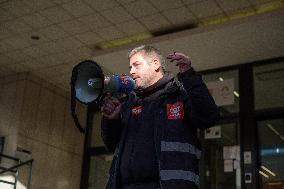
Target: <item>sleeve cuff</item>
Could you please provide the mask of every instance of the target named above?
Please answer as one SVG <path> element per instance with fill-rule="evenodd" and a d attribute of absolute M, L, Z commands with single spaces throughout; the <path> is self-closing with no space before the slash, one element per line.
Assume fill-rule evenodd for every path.
<path fill-rule="evenodd" d="M 179 74 L 177 75 L 179 79 L 181 79 L 185 77 L 189 77 L 195 74 L 196 73 L 194 69 L 191 67 L 190 69 L 185 72 L 181 73 L 177 73 Z"/>

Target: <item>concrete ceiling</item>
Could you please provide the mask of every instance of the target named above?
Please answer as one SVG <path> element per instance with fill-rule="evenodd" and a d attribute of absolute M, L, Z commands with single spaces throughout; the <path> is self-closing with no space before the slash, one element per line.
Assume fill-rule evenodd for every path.
<path fill-rule="evenodd" d="M 192 59 L 197 70 L 203 70 L 223 66 L 242 63 L 280 56 L 284 55 L 284 23 L 284 1 L 274 0 L 242 0 L 238 1 L 232 0 L 52 0 L 48 1 L 42 0 L 0 0 L 0 77 L 23 72 L 30 72 L 55 84 L 69 92 L 69 85 L 72 68 L 81 61 L 90 58 L 96 60 L 109 73 L 128 73 L 128 65 L 126 57 L 127 50 L 134 45 L 150 43 L 156 45 L 166 54 L 173 51 L 181 51 L 187 53 Z M 148 39 L 143 41 L 128 43 L 130 39 L 135 41 L 145 33 Z M 102 44 L 109 46 L 124 45 L 107 49 L 102 49 Z M 168 65 L 169 70 L 176 71 L 174 66 Z"/>
<path fill-rule="evenodd" d="M 197 70 L 203 70 L 250 62 L 284 56 L 284 11 L 280 10 L 269 14 L 247 18 L 233 22 L 213 26 L 204 28 L 199 28 L 185 31 L 145 41 L 143 43 L 150 43 L 160 48 L 164 54 L 167 54 L 174 51 L 178 51 L 186 53 L 191 57 L 193 64 Z M 126 57 L 127 49 L 120 49 L 122 50 L 117 50 L 112 53 L 94 57 L 99 63 L 107 68 L 109 68 L 112 73 L 121 72 L 123 73 L 128 72 L 128 65 Z M 175 66 L 169 63 L 167 68 L 172 71 L 176 71 Z M 118 67 L 112 65 L 122 65 Z"/>

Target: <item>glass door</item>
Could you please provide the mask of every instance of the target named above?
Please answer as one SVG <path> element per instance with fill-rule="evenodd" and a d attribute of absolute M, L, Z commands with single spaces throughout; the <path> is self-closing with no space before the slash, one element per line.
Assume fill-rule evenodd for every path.
<path fill-rule="evenodd" d="M 200 176 L 201 182 L 200 189 L 241 189 L 241 180 L 240 157 L 239 127 L 238 121 L 231 123 L 224 123 L 218 126 L 213 127 L 199 134 L 201 141 L 203 154 L 200 163 Z"/>

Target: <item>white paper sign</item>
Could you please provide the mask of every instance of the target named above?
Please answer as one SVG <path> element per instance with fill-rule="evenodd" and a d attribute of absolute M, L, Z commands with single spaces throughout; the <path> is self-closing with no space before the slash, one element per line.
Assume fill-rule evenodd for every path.
<path fill-rule="evenodd" d="M 246 172 L 245 175 L 245 183 L 252 183 L 252 173 L 248 172 Z"/>
<path fill-rule="evenodd" d="M 208 88 L 210 93 L 214 99 L 216 104 L 219 106 L 230 105 L 234 104 L 234 79 L 232 78 L 233 79 L 228 79 L 221 81 L 208 82 L 206 83 L 207 87 Z"/>
<path fill-rule="evenodd" d="M 251 151 L 245 151 L 244 154 L 244 164 L 251 164 L 252 159 L 251 158 Z"/>
<path fill-rule="evenodd" d="M 223 149 L 223 159 L 235 159 L 240 160 L 240 146 L 236 146 L 238 145 L 234 146 L 224 146 Z"/>
<path fill-rule="evenodd" d="M 212 139 L 221 138 L 221 126 L 217 126 L 209 128 L 204 131 L 204 138 L 207 139 Z"/>
<path fill-rule="evenodd" d="M 240 169 L 240 161 L 238 160 L 234 160 L 234 169 Z"/>
<path fill-rule="evenodd" d="M 233 160 L 224 160 L 224 172 L 233 172 Z"/>

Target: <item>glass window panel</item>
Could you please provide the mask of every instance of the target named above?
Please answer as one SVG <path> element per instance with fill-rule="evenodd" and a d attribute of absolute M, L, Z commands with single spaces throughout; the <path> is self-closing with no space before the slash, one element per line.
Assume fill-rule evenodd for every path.
<path fill-rule="evenodd" d="M 273 63 L 265 65 L 254 67 L 254 87 L 255 105 L 255 109 L 262 109 L 280 107 L 284 107 L 284 84 L 283 86 L 284 80 L 284 66 L 283 62 L 279 63 Z"/>
<path fill-rule="evenodd" d="M 233 88 L 234 88 L 230 94 L 232 95 L 232 103 L 224 103 L 224 101 L 227 101 L 226 96 L 223 96 L 223 95 L 225 91 L 221 89 L 227 89 L 223 87 L 216 90 L 219 93 L 216 93 L 217 95 L 213 95 L 214 98 L 216 103 L 220 108 L 221 112 L 221 115 L 226 115 L 239 112 L 239 96 L 238 98 L 239 92 L 239 91 L 238 70 L 230 70 L 232 71 L 227 71 L 215 73 L 205 74 L 203 75 L 203 79 L 206 83 L 208 87 L 208 83 L 216 82 L 216 87 L 217 89 L 220 84 L 220 82 L 226 82 L 230 80 L 233 80 L 232 84 Z M 227 105 L 218 105 L 221 104 L 217 102 L 222 102 Z M 215 96 L 219 97 L 216 100 Z"/>
<path fill-rule="evenodd" d="M 232 153 L 231 159 L 228 158 L 228 153 L 224 156 L 224 147 L 232 149 L 240 149 L 239 136 L 239 126 L 238 122 L 234 122 L 220 125 L 221 129 L 221 138 L 206 139 L 205 136 L 206 131 L 198 133 L 201 140 L 202 148 L 202 157 L 200 163 L 200 189 L 241 189 L 241 170 L 239 165 L 240 161 L 239 153 Z"/>
<path fill-rule="evenodd" d="M 272 120 L 269 120 L 258 122 L 259 148 L 260 160 L 259 175 L 260 173 L 260 184 L 261 188 L 266 189 L 273 189 L 284 188 L 284 160 L 283 162 L 284 156 L 284 119 L 276 119 Z"/>

